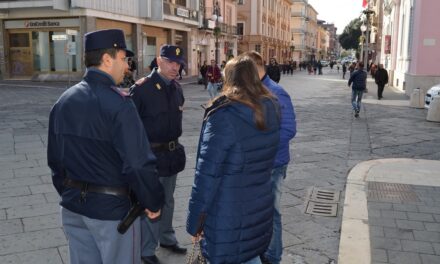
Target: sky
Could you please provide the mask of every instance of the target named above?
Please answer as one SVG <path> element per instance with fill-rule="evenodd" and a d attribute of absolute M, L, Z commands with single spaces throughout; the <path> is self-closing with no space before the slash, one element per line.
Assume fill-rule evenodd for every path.
<path fill-rule="evenodd" d="M 318 12 L 318 19 L 324 20 L 328 23 L 334 23 L 337 28 L 337 34 L 341 34 L 348 23 L 355 18 L 359 17 L 361 11 L 363 10 L 362 5 L 362 0 L 309 0 L 309 4 Z"/>

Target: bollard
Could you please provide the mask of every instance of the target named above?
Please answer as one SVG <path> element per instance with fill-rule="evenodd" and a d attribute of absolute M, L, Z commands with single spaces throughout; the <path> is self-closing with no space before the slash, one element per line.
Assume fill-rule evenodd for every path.
<path fill-rule="evenodd" d="M 440 95 L 439 97 L 438 95 L 433 97 L 429 106 L 429 107 L 426 119 L 429 121 L 438 122 L 440 122 Z"/>
<path fill-rule="evenodd" d="M 424 108 L 424 93 L 419 89 L 421 88 L 415 88 L 411 94 L 410 99 L 410 106 L 416 108 Z"/>

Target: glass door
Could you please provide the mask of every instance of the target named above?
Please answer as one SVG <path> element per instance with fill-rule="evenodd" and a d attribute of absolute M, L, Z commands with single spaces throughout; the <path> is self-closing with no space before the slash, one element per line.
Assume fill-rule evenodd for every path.
<path fill-rule="evenodd" d="M 30 32 L 11 32 L 9 35 L 9 42 L 10 64 L 10 71 L 11 77 L 27 77 L 32 76 L 33 70 L 33 60 L 31 42 L 31 36 Z"/>

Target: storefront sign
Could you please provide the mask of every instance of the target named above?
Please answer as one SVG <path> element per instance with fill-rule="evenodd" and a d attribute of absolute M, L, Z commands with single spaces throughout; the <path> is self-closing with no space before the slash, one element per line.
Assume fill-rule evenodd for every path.
<path fill-rule="evenodd" d="M 391 35 L 385 35 L 384 51 L 385 54 L 390 54 L 391 52 Z"/>
<path fill-rule="evenodd" d="M 67 36 L 68 35 L 63 34 L 61 35 L 52 35 L 52 40 L 55 41 L 64 41 L 68 39 Z"/>
<path fill-rule="evenodd" d="M 8 29 L 12 29 L 21 28 L 25 29 L 30 28 L 51 28 L 56 27 L 54 28 L 63 27 L 79 27 L 79 19 L 42 19 L 40 20 L 15 20 L 5 21 L 5 28 Z"/>
<path fill-rule="evenodd" d="M 67 29 L 66 30 L 66 34 L 69 35 L 77 35 L 78 33 L 78 31 L 77 30 Z"/>
<path fill-rule="evenodd" d="M 176 8 L 176 14 L 179 16 L 189 18 L 189 10 L 188 10 L 181 8 Z"/>

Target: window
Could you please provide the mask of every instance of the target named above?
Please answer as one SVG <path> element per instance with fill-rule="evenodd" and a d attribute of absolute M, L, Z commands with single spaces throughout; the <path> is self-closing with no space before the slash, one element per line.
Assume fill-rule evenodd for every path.
<path fill-rule="evenodd" d="M 244 5 L 244 0 L 238 0 L 238 5 Z"/>
<path fill-rule="evenodd" d="M 176 0 L 175 3 L 177 5 L 183 6 L 186 7 L 186 0 Z"/>
<path fill-rule="evenodd" d="M 261 53 L 261 45 L 257 44 L 255 46 L 255 51 L 259 53 Z"/>
<path fill-rule="evenodd" d="M 244 23 L 240 22 L 241 23 L 237 23 L 237 35 L 244 35 Z"/>
<path fill-rule="evenodd" d="M 10 47 L 29 47 L 29 37 L 28 33 L 12 33 L 14 34 L 10 34 Z"/>

